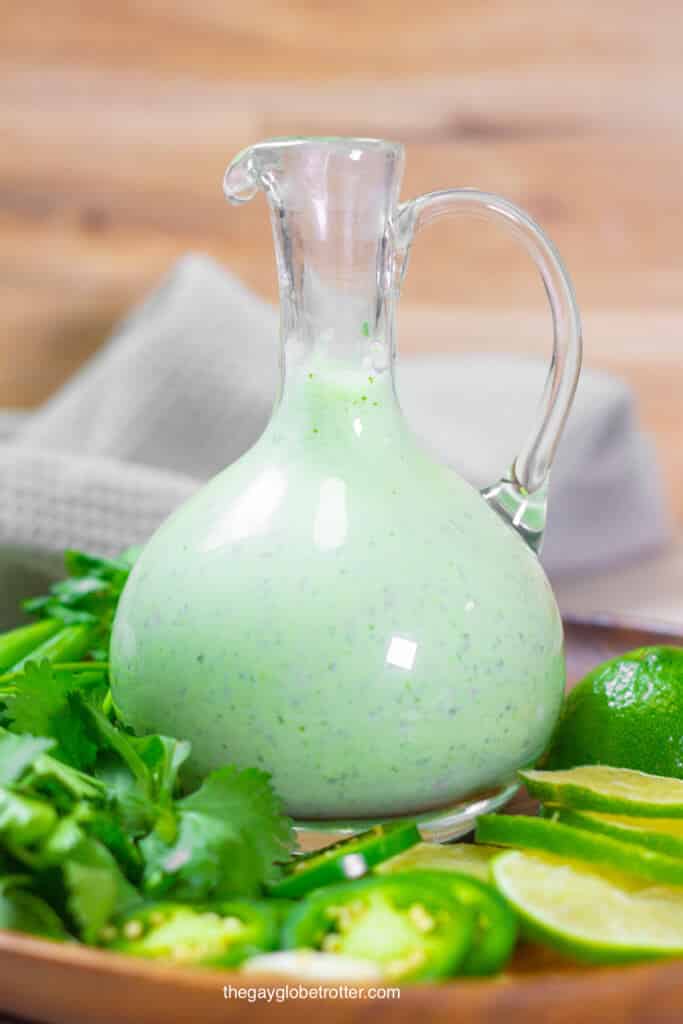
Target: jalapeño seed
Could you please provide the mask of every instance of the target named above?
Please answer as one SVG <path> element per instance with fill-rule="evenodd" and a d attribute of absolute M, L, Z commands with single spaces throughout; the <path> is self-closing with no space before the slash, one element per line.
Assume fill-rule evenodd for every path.
<path fill-rule="evenodd" d="M 123 933 L 126 939 L 134 940 L 142 936 L 143 932 L 143 926 L 141 920 L 134 919 L 127 922 L 123 927 Z"/>

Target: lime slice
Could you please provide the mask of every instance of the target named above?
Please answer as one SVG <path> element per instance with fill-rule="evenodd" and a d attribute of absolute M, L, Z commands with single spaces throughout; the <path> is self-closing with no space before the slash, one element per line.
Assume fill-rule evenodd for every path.
<path fill-rule="evenodd" d="M 683 885 L 683 861 L 637 845 L 547 819 L 512 815 L 486 815 L 479 818 L 476 833 L 477 840 L 497 845 L 516 847 L 554 854 L 612 870 L 628 873 L 664 884 Z"/>
<path fill-rule="evenodd" d="M 575 811 L 564 808 L 547 806 L 546 815 L 565 824 L 610 836 L 616 839 L 648 848 L 673 857 L 683 858 L 683 819 L 641 818 L 584 811 Z"/>
<path fill-rule="evenodd" d="M 557 771 L 543 771 L 531 770 L 519 772 L 530 794 L 548 803 L 552 803 L 579 809 L 594 810 L 650 817 L 683 818 L 683 780 L 653 775 L 622 768 L 614 768 L 604 765 L 592 765 Z"/>
<path fill-rule="evenodd" d="M 683 889 L 658 886 L 614 872 L 600 871 L 579 863 L 566 861 L 550 855 L 512 851 L 495 858 L 492 869 L 497 887 L 521 917 L 530 936 L 578 959 L 605 963 L 683 955 Z"/>
<path fill-rule="evenodd" d="M 444 845 L 433 843 L 420 843 L 375 867 L 375 873 L 384 874 L 410 870 L 445 870 L 468 874 L 487 882 L 491 882 L 490 861 L 501 852 L 497 848 L 469 843 L 459 843 L 451 845 Z"/>

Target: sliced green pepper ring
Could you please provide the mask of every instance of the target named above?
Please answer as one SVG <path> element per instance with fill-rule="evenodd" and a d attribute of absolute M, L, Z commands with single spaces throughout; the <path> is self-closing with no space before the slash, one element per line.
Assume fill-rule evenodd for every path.
<path fill-rule="evenodd" d="M 373 867 L 421 841 L 419 830 L 413 822 L 398 822 L 378 825 L 369 830 L 309 855 L 298 857 L 286 870 L 285 877 L 268 889 L 271 896 L 294 899 L 299 898 L 320 887 L 345 880 L 355 880 L 369 873 Z"/>
<path fill-rule="evenodd" d="M 271 908 L 267 902 L 235 901 L 201 905 L 188 905 L 166 902 L 142 905 L 101 930 L 99 943 L 109 949 L 141 957 L 170 959 L 177 963 L 223 966 L 236 966 L 250 956 L 276 948 L 279 936 L 280 918 L 276 908 Z"/>
<path fill-rule="evenodd" d="M 302 948 L 330 952 L 377 963 L 385 977 L 403 981 L 434 980 L 456 973 L 468 951 L 474 936 L 475 920 L 474 910 L 457 899 L 452 888 L 438 872 L 416 872 L 386 876 L 373 876 L 316 890 L 298 904 L 285 921 L 281 939 L 283 949 Z"/>
<path fill-rule="evenodd" d="M 443 875 L 459 901 L 473 909 L 475 916 L 475 931 L 472 945 L 460 967 L 460 974 L 472 976 L 491 975 L 501 970 L 513 952 L 517 936 L 517 916 L 493 887 L 471 876 L 448 871 L 438 872 Z M 400 872 L 395 876 L 400 878 Z"/>

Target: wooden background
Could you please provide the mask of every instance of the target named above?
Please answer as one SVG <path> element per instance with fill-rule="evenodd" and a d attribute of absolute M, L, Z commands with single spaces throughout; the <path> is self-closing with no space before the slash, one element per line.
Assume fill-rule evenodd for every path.
<path fill-rule="evenodd" d="M 23 406 L 39 403 L 101 343 L 113 323 L 185 250 L 205 250 L 240 275 L 260 293 L 275 297 L 275 271 L 264 204 L 257 202 L 237 212 L 224 204 L 219 183 L 226 163 L 245 144 L 276 134 L 361 134 L 401 139 L 408 146 L 404 196 L 439 187 L 473 185 L 501 192 L 527 207 L 557 242 L 573 277 L 584 314 L 587 365 L 613 367 L 635 385 L 645 422 L 657 436 L 676 515 L 683 521 L 683 5 L 680 0 L 448 0 L 339 2 L 202 0 L 3 0 L 0 40 L 0 404 Z M 458 221 L 436 225 L 416 246 L 399 322 L 402 349 L 500 348 L 547 352 L 549 327 L 540 282 L 513 244 L 490 227 Z"/>

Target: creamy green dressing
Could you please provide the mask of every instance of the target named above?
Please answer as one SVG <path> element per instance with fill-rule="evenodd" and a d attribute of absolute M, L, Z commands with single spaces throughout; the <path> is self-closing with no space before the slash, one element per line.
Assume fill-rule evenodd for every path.
<path fill-rule="evenodd" d="M 124 716 L 137 730 L 159 731 L 192 740 L 195 775 L 232 761 L 269 770 L 289 812 L 299 818 L 381 817 L 436 807 L 505 781 L 542 751 L 557 717 L 565 682 L 561 622 L 553 596 L 536 556 L 468 484 L 431 458 L 409 432 L 396 403 L 389 377 L 312 362 L 312 368 L 290 378 L 283 398 L 261 441 L 169 518 L 147 545 L 130 578 L 119 607 L 112 640 L 113 697 Z"/>

